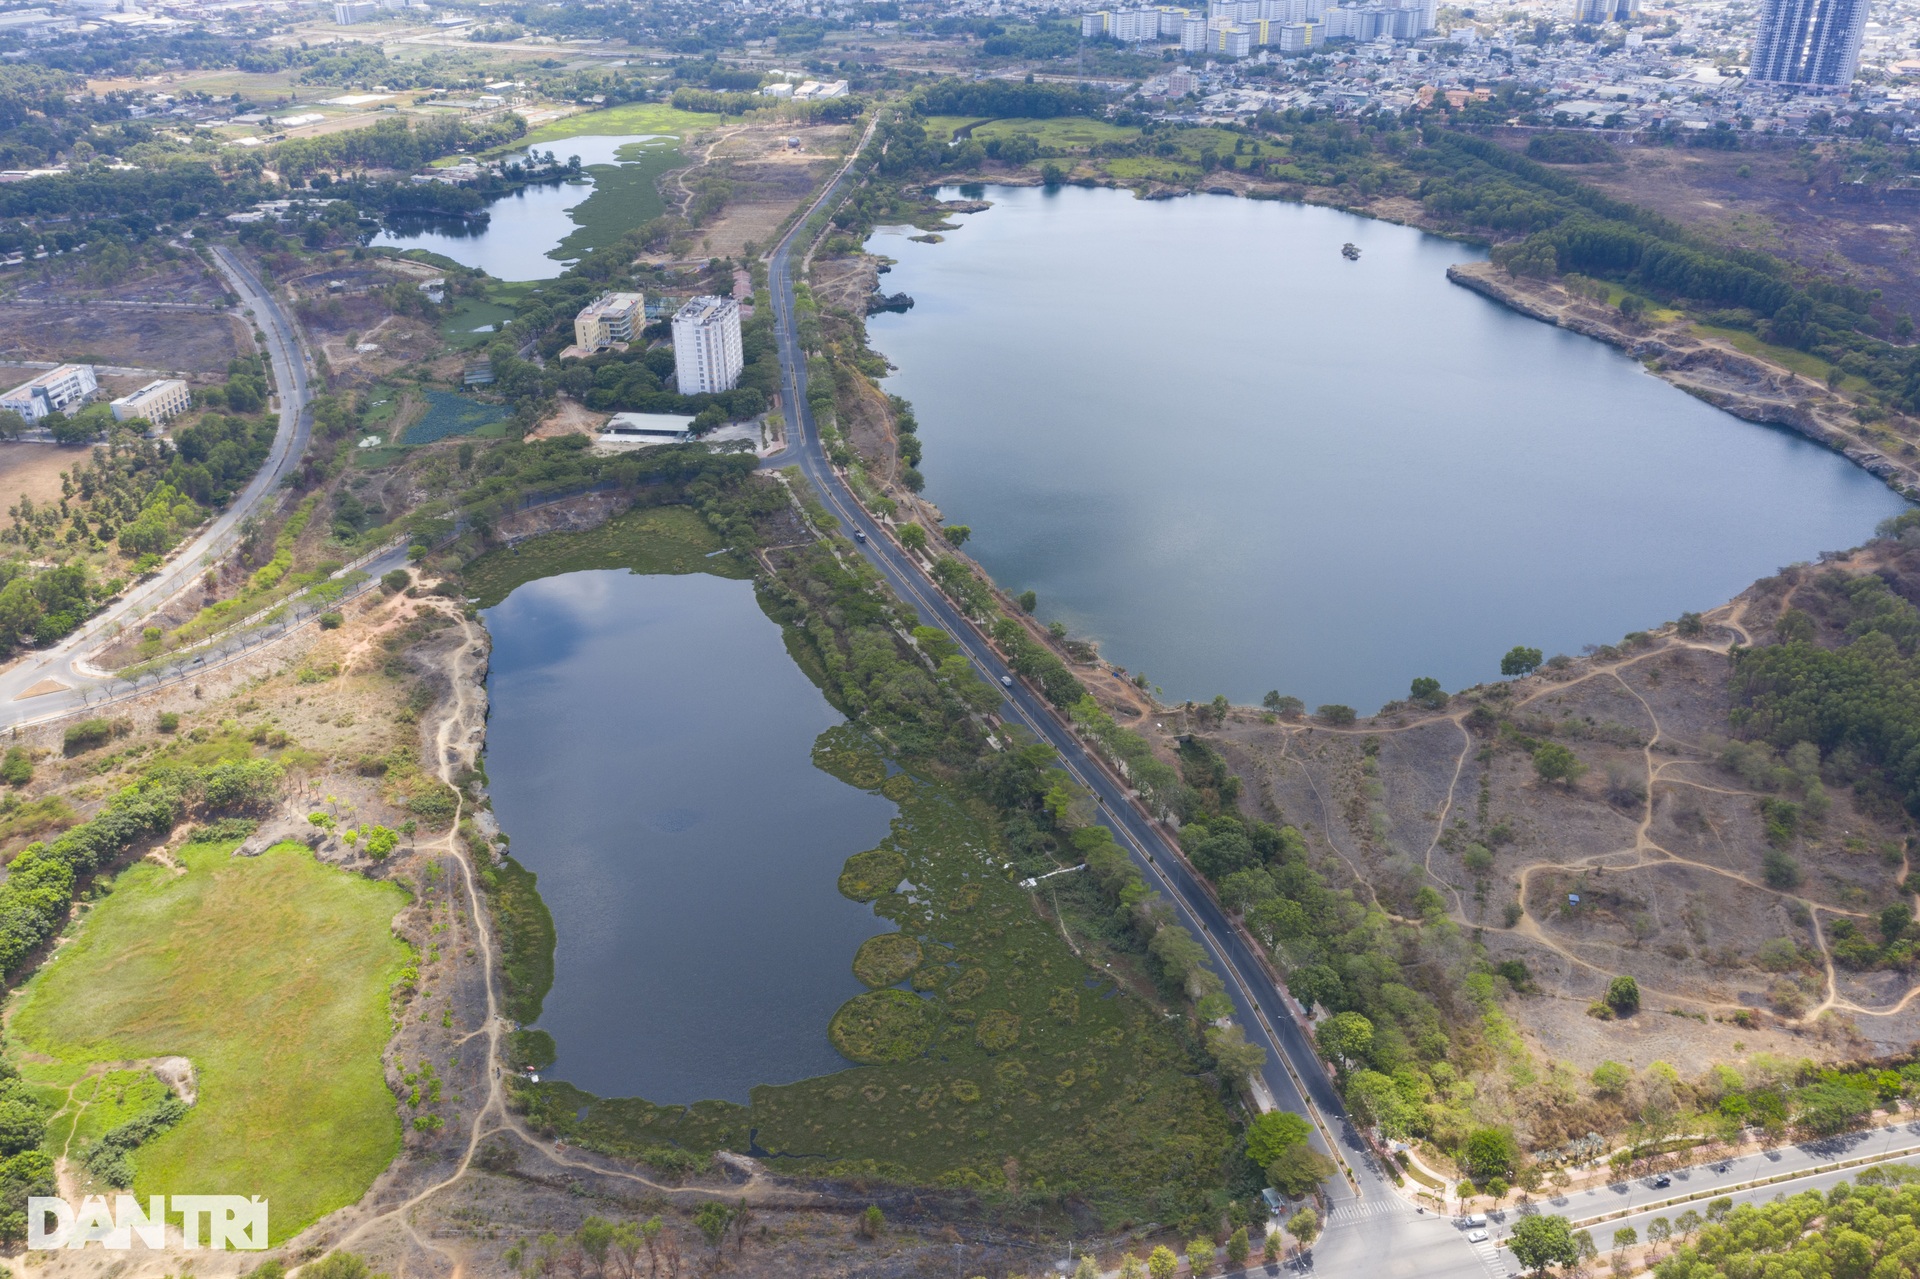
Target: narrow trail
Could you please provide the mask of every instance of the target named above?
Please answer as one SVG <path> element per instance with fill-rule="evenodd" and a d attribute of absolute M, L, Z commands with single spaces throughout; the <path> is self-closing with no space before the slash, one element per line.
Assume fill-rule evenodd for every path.
<path fill-rule="evenodd" d="M 459 1047 L 484 1034 L 487 1040 L 486 1100 L 473 1112 L 465 1145 L 451 1171 L 399 1203 L 364 1219 L 328 1247 L 328 1251 L 347 1251 L 381 1226 L 398 1226 L 421 1250 L 447 1258 L 452 1264 L 452 1279 L 464 1279 L 465 1261 L 456 1249 L 421 1235 L 411 1218 L 412 1211 L 466 1178 L 485 1138 L 507 1132 L 557 1165 L 633 1184 L 657 1195 L 753 1202 L 763 1206 L 804 1208 L 829 1202 L 821 1196 L 781 1188 L 756 1167 L 746 1182 L 721 1188 L 664 1184 L 636 1172 L 567 1154 L 560 1146 L 527 1130 L 508 1108 L 503 1078 L 503 1039 L 510 1026 L 501 1009 L 495 974 L 496 942 L 489 913 L 479 894 L 476 869 L 458 834 L 467 799 L 457 789 L 456 811 L 446 835 L 433 843 L 458 865 L 486 997 L 484 1024 L 453 1041 Z M 480 727 L 474 704 L 478 658 L 485 652 L 483 631 L 451 604 L 435 604 L 461 628 L 462 638 L 449 672 L 453 696 L 432 735 L 434 773 L 449 786 L 460 771 L 474 766 L 473 749 L 466 740 Z"/>
<path fill-rule="evenodd" d="M 1377 737 L 1452 723 L 1464 737 L 1422 861 L 1426 877 L 1452 895 L 1451 918 L 1462 926 L 1518 936 L 1597 976 L 1614 976 L 1617 966 L 1590 961 L 1571 944 L 1549 936 L 1528 905 L 1533 877 L 1541 873 L 1577 873 L 1590 870 L 1623 873 L 1669 865 L 1723 878 L 1753 891 L 1794 903 L 1807 912 L 1825 973 L 1825 998 L 1801 1016 L 1781 1019 L 1789 1024 L 1809 1024 L 1831 1009 L 1873 1017 L 1894 1016 L 1920 998 L 1920 983 L 1913 984 L 1896 1002 L 1882 1008 L 1862 1005 L 1839 995 L 1839 974 L 1821 915 L 1869 921 L 1871 913 L 1823 903 L 1755 880 L 1746 874 L 1674 852 L 1652 837 L 1659 787 L 1684 787 L 1727 796 L 1761 798 L 1761 792 L 1715 785 L 1674 772 L 1714 762 L 1698 744 L 1671 737 L 1647 697 L 1627 679 L 1628 671 L 1653 659 L 1687 650 L 1726 656 L 1725 642 L 1669 634 L 1648 650 L 1591 663 L 1588 669 L 1569 679 L 1549 681 L 1512 702 L 1515 711 L 1594 680 L 1611 680 L 1638 703 L 1652 732 L 1640 748 L 1645 790 L 1629 844 L 1567 861 L 1538 861 L 1519 868 L 1516 878 L 1521 916 L 1509 927 L 1469 921 L 1459 889 L 1435 872 L 1432 862 L 1458 798 L 1458 789 L 1474 744 L 1465 722 L 1467 710 L 1440 712 L 1397 725 L 1343 728 L 1321 725 L 1283 727 L 1275 765 L 1290 760 L 1298 766 L 1319 808 L 1325 843 L 1369 896 L 1375 908 L 1384 911 L 1372 885 L 1334 836 L 1335 820 L 1314 768 L 1293 752 L 1294 744 L 1309 732 L 1340 736 Z M 1753 642 L 1746 615 L 1751 601 L 1744 596 L 1702 617 L 1709 633 L 1716 628 L 1742 645 Z M 1736 1011 L 1749 1005 L 1671 992 L 1641 981 L 1644 990 L 1661 998 L 1702 1009 Z M 1656 748 L 1696 751 L 1696 757 L 1655 758 Z M 1901 881 L 1904 885 L 1911 870 L 1910 854 L 1903 851 Z M 1920 904 L 1919 892 L 1908 894 L 1909 900 Z"/>

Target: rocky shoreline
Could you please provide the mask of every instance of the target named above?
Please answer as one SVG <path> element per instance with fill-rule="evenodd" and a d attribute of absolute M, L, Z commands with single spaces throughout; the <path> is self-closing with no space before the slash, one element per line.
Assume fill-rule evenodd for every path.
<path fill-rule="evenodd" d="M 1691 395 L 1747 421 L 1784 427 L 1839 453 L 1909 499 L 1920 500 L 1920 464 L 1900 460 L 1863 440 L 1860 425 L 1851 419 L 1852 404 L 1829 389 L 1769 361 L 1746 354 L 1722 342 L 1692 334 L 1688 325 L 1636 326 L 1608 308 L 1549 281 L 1509 276 L 1490 263 L 1478 262 L 1448 267 L 1449 280 L 1530 317 L 1609 344 L 1642 361 L 1653 373 Z M 1912 454 L 1914 446 L 1900 442 L 1901 449 Z"/>

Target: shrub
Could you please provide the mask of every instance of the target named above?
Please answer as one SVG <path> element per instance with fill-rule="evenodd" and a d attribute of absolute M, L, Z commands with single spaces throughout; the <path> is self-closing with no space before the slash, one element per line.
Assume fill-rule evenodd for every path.
<path fill-rule="evenodd" d="M 25 749 L 17 746 L 7 749 L 4 759 L 0 759 L 0 779 L 12 786 L 19 787 L 29 783 L 33 775 L 33 767 L 30 755 Z"/>
<path fill-rule="evenodd" d="M 1641 1002 L 1637 982 L 1632 976 L 1623 975 L 1615 978 L 1610 982 L 1605 998 L 1606 1005 L 1617 1014 L 1623 1016 L 1631 1015 L 1639 1010 Z"/>
<path fill-rule="evenodd" d="M 157 717 L 157 730 L 163 733 L 172 733 L 178 730 L 180 719 L 178 714 L 173 712 L 163 712 Z"/>
<path fill-rule="evenodd" d="M 319 619 L 320 626 L 324 629 L 337 629 L 343 625 L 344 617 L 340 612 L 329 612 L 321 615 Z"/>
<path fill-rule="evenodd" d="M 105 744 L 115 735 L 115 726 L 113 722 L 103 718 L 90 718 L 69 726 L 64 733 L 64 750 L 69 755 L 78 754 Z"/>
<path fill-rule="evenodd" d="M 1330 726 L 1343 727 L 1352 725 L 1357 717 L 1355 710 L 1348 706 L 1340 704 L 1322 704 L 1316 711 L 1317 717 Z"/>

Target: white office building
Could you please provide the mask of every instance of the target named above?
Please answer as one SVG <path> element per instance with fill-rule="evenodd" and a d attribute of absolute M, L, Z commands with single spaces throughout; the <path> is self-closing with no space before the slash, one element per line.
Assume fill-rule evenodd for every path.
<path fill-rule="evenodd" d="M 38 422 L 53 412 L 67 412 L 84 404 L 99 389 L 92 365 L 72 364 L 58 367 L 0 394 L 0 409 L 14 411 L 31 424 Z"/>
<path fill-rule="evenodd" d="M 677 388 L 682 395 L 723 392 L 734 388 L 744 366 L 739 306 L 733 299 L 713 296 L 692 297 L 675 315 L 672 324 Z"/>
<path fill-rule="evenodd" d="M 333 4 L 334 20 L 337 25 L 351 25 L 376 19 L 380 13 L 380 4 L 375 0 L 342 0 Z"/>
<path fill-rule="evenodd" d="M 187 382 L 179 379 L 161 379 L 150 382 L 128 395 L 111 400 L 110 407 L 117 423 L 142 418 L 157 426 L 189 408 L 191 403 L 191 394 Z"/>

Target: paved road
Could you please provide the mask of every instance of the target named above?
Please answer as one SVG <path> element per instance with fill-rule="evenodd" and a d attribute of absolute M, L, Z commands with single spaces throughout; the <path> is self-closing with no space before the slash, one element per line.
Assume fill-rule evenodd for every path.
<path fill-rule="evenodd" d="M 306 362 L 292 324 L 271 294 L 239 258 L 220 245 L 212 247 L 213 259 L 264 336 L 266 353 L 272 365 L 280 403 L 280 424 L 266 461 L 250 483 L 196 538 L 175 553 L 153 578 L 134 587 L 71 636 L 46 649 L 37 650 L 0 676 L 0 728 L 43 720 L 81 708 L 91 692 L 104 686 L 105 680 L 85 665 L 84 657 L 112 634 L 115 626 L 137 621 L 187 586 L 204 571 L 205 566 L 238 542 L 240 522 L 271 498 L 280 481 L 294 469 L 306 447 L 311 427 L 311 390 Z M 68 689 L 20 700 L 25 691 L 50 678 Z"/>
<path fill-rule="evenodd" d="M 1023 725 L 1058 751 L 1066 769 L 1095 795 L 1115 836 L 1175 908 L 1181 922 L 1202 940 L 1222 975 L 1249 1040 L 1268 1049 L 1263 1083 L 1282 1108 L 1321 1118 L 1354 1176 L 1355 1185 L 1337 1177 L 1326 1186 L 1332 1202 L 1327 1231 L 1314 1250 L 1314 1270 L 1327 1273 L 1482 1279 L 1491 1272 L 1491 1260 L 1477 1255 L 1453 1225 L 1417 1211 L 1395 1193 L 1357 1138 L 1328 1077 L 1262 966 L 1177 855 L 1165 831 L 1138 808 L 1124 787 L 1091 757 L 1043 699 L 1017 679 L 1001 709 L 1004 720 Z M 769 265 L 789 446 L 775 464 L 796 464 L 845 528 L 870 531 L 861 551 L 895 591 L 924 621 L 946 630 L 985 677 L 997 683 L 1011 674 L 978 632 L 928 580 L 913 558 L 874 525 L 826 459 L 806 396 L 806 370 L 797 335 L 790 253 L 805 216 L 776 248 Z M 815 209 L 826 205 L 850 180 L 851 160 L 818 199 Z"/>

